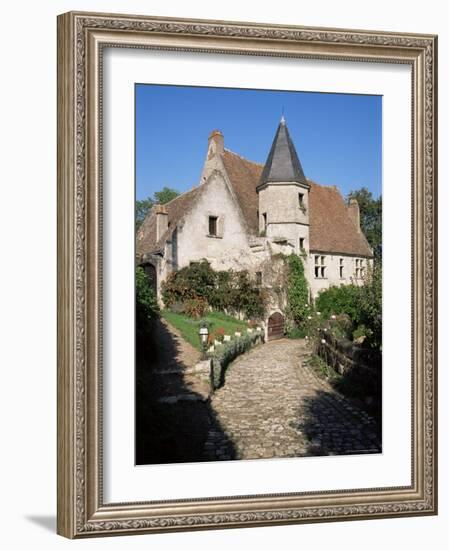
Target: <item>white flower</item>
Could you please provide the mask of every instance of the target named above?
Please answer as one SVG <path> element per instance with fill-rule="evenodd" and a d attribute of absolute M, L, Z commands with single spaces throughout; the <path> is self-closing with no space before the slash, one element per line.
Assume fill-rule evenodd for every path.
<path fill-rule="evenodd" d="M 331 315 L 331 319 L 336 319 L 336 315 L 332 314 L 334 315 Z"/>
<path fill-rule="evenodd" d="M 306 341 L 308 338 L 307 334 L 305 337 Z"/>
<path fill-rule="evenodd" d="M 316 311 L 317 315 L 321 315 L 321 313 L 317 311 L 317 313 Z"/>
<path fill-rule="evenodd" d="M 325 331 L 323 332 L 327 332 L 327 328 L 322 329 Z"/>
<path fill-rule="evenodd" d="M 313 318 L 310 316 L 307 317 L 309 321 L 310 320 Z"/>
<path fill-rule="evenodd" d="M 324 344 L 326 343 L 325 339 L 321 339 L 321 343 Z"/>

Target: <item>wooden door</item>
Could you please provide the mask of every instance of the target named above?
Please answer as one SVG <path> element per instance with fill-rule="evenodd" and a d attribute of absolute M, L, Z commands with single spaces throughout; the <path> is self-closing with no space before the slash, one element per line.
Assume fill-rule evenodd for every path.
<path fill-rule="evenodd" d="M 268 341 L 283 338 L 284 336 L 284 317 L 280 312 L 275 312 L 269 317 L 268 322 Z"/>

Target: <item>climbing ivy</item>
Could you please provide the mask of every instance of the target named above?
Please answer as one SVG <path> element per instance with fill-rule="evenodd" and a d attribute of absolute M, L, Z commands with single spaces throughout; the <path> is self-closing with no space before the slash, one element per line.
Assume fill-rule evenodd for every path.
<path fill-rule="evenodd" d="M 292 254 L 286 258 L 287 268 L 288 266 L 287 279 L 287 295 L 288 311 L 289 315 L 294 322 L 299 325 L 304 321 L 308 313 L 308 286 L 304 271 L 304 265 L 302 260 L 297 254 Z"/>

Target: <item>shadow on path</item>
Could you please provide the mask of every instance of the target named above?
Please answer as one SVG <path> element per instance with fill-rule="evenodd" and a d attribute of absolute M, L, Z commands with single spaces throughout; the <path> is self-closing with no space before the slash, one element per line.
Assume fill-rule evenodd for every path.
<path fill-rule="evenodd" d="M 222 428 L 210 404 L 208 393 L 208 382 L 185 371 L 193 365 L 186 364 L 185 342 L 162 321 L 158 321 L 153 332 L 152 342 L 138 346 L 136 366 L 136 465 L 209 461 L 218 459 L 205 451 L 205 445 L 211 432 L 219 435 L 221 441 L 226 441 L 228 450 L 227 459 L 236 457 L 232 442 Z"/>
<path fill-rule="evenodd" d="M 317 456 L 378 453 L 382 451 L 378 426 L 374 419 L 361 409 L 351 404 L 349 400 L 334 392 L 328 392 L 321 389 L 316 391 L 313 395 L 305 396 L 300 405 L 300 416 L 296 427 L 303 433 L 307 442 L 307 455 Z"/>

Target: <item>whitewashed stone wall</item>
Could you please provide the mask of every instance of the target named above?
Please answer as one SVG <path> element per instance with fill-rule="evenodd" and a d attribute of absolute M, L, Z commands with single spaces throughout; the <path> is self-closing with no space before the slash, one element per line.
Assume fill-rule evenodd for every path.
<path fill-rule="evenodd" d="M 177 249 L 172 251 L 177 257 L 177 269 L 188 266 L 190 262 L 204 259 L 210 262 L 213 269 L 218 270 L 237 270 L 250 268 L 253 262 L 250 252 L 246 226 L 230 190 L 221 174 L 215 171 L 204 184 L 204 188 L 194 207 L 187 214 L 183 221 L 178 227 L 177 242 L 172 244 Z M 217 217 L 218 236 L 209 235 L 209 216 Z"/>
<path fill-rule="evenodd" d="M 259 191 L 259 229 L 262 233 L 265 228 L 264 214 L 266 214 L 266 219 L 267 225 L 266 232 L 266 236 L 271 239 L 275 239 L 284 238 L 293 246 L 296 253 L 300 253 L 300 239 L 303 239 L 303 247 L 306 253 L 309 249 L 309 200 L 308 189 L 298 184 L 286 183 L 285 184 L 279 183 L 273 184 L 269 184 Z M 302 196 L 302 207 L 300 206 L 299 197 L 300 193 Z"/>
<path fill-rule="evenodd" d="M 372 259 L 342 255 L 328 254 L 310 251 L 307 260 L 306 272 L 313 299 L 315 298 L 320 290 L 326 289 L 332 286 L 338 286 L 352 284 L 363 284 L 363 277 L 356 278 L 356 268 L 363 269 L 366 275 L 369 265 L 372 266 Z M 315 256 L 319 256 L 320 260 L 324 255 L 325 274 L 324 278 L 315 276 L 315 266 L 317 265 L 321 266 L 321 263 L 315 264 Z M 343 277 L 340 276 L 340 261 L 343 261 Z M 356 260 L 360 261 L 357 267 Z"/>

